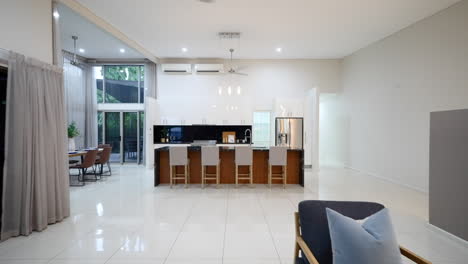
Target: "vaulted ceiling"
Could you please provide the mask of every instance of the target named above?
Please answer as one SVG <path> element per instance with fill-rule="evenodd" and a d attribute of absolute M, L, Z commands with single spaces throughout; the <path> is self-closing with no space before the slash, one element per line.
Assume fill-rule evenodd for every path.
<path fill-rule="evenodd" d="M 158 57 L 217 58 L 228 57 L 228 47 L 233 46 L 236 50 L 235 57 L 240 58 L 340 58 L 402 29 L 455 3 L 460 0 L 277 0 L 214 0 L 211 4 L 198 0 L 76 0 L 108 22 Z M 216 33 L 222 31 L 236 31 L 242 34 L 239 43 L 220 41 Z"/>

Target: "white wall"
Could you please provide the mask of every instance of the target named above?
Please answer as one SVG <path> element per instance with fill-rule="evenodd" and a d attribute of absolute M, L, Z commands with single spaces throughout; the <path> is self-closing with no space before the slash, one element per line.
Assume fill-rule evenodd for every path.
<path fill-rule="evenodd" d="M 232 96 L 228 96 L 224 89 L 222 96 L 218 94 L 218 88 L 225 85 L 225 75 L 205 75 L 199 74 L 183 75 L 165 74 L 158 71 L 158 101 L 161 117 L 169 123 L 182 124 L 202 123 L 229 124 L 251 124 L 253 110 L 272 110 L 275 115 L 298 116 L 303 116 L 303 105 L 304 96 L 308 90 L 317 87 L 322 91 L 336 92 L 340 87 L 340 60 L 237 60 L 234 64 L 239 66 L 241 72 L 247 72 L 250 76 L 240 76 L 237 80 L 242 88 L 241 95 L 237 95 L 234 88 Z"/>
<path fill-rule="evenodd" d="M 349 128 L 348 121 L 342 107 L 342 97 L 340 94 L 332 93 L 324 93 L 320 95 L 319 109 L 319 160 L 320 166 L 344 166 L 347 160 L 347 139 Z"/>
<path fill-rule="evenodd" d="M 52 63 L 52 21 L 51 0 L 2 0 L 0 6 L 0 25 L 2 25 L 0 43 L 0 47 L 6 49 L 14 51 L 43 61 L 48 63 Z"/>
<path fill-rule="evenodd" d="M 468 108 L 468 1 L 465 0 L 433 16 L 415 24 L 346 58 L 343 67 L 343 96 L 346 118 L 349 123 L 349 152 L 347 165 L 362 171 L 424 191 L 428 191 L 429 139 L 429 113 L 433 111 Z"/>

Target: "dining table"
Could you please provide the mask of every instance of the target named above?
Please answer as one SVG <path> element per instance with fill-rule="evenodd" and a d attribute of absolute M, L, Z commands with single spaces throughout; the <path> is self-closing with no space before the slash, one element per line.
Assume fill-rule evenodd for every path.
<path fill-rule="evenodd" d="M 68 152 L 68 156 L 69 158 L 76 157 L 81 157 L 83 160 L 83 156 L 90 150 L 94 150 L 97 148 L 87 148 L 89 149 L 84 149 L 80 150 L 70 151 Z M 98 154 L 102 152 L 103 150 L 103 148 L 98 148 Z"/>

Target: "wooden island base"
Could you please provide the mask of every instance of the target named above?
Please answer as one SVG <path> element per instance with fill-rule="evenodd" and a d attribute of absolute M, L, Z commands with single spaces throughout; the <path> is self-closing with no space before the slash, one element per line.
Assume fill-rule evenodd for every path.
<path fill-rule="evenodd" d="M 287 184 L 299 184 L 303 186 L 303 150 L 288 150 L 287 159 Z M 269 153 L 268 149 L 253 148 L 253 164 L 252 168 L 254 184 L 268 184 L 268 159 Z M 234 159 L 235 153 L 233 148 L 225 147 L 220 147 L 220 184 L 235 184 L 235 166 Z M 168 147 L 155 149 L 155 165 L 154 174 L 155 180 L 153 185 L 157 186 L 160 184 L 169 184 L 169 154 Z M 201 184 L 201 152 L 200 147 L 188 147 L 188 154 L 190 161 L 190 166 L 189 170 L 190 178 L 190 184 Z M 240 166 L 239 173 L 246 173 L 249 168 Z M 215 173 L 215 167 L 207 167 L 207 173 Z M 273 167 L 273 173 L 279 172 L 282 167 Z M 249 183 L 248 180 L 239 180 L 239 184 Z M 177 168 L 178 173 L 183 173 L 183 167 Z M 281 180 L 274 180 L 273 183 L 281 183 Z M 184 183 L 181 179 L 178 183 Z"/>

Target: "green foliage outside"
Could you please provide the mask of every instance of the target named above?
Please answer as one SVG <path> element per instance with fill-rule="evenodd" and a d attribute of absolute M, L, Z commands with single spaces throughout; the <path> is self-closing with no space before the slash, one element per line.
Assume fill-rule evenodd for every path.
<path fill-rule="evenodd" d="M 100 70 L 105 72 L 102 74 L 106 79 L 113 80 L 117 80 L 138 81 L 139 76 L 138 72 L 140 72 L 140 80 L 143 81 L 144 79 L 144 67 L 142 66 L 105 66 Z"/>

